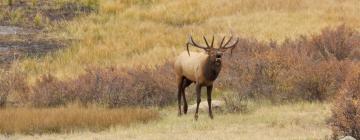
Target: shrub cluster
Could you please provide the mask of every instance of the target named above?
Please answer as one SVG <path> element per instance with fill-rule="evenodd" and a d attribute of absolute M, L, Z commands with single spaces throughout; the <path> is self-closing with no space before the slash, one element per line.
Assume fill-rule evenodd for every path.
<path fill-rule="evenodd" d="M 351 136 L 356 139 L 360 139 L 360 75 L 359 71 L 358 71 L 360 67 L 356 66 L 350 75 L 349 73 L 347 80 L 343 83 L 342 87 L 339 91 L 338 95 L 336 95 L 332 109 L 332 115 L 329 121 L 331 128 L 333 132 L 333 139 L 337 139 L 344 136 Z"/>
<path fill-rule="evenodd" d="M 26 98 L 26 93 L 30 92 L 27 83 L 23 80 L 26 79 L 26 75 L 22 73 L 18 72 L 10 72 L 0 71 L 0 107 L 2 107 L 6 105 L 7 104 L 21 104 L 25 103 L 21 100 Z"/>
<path fill-rule="evenodd" d="M 14 96 L 13 93 L 22 93 L 23 96 L 15 98 L 17 105 L 28 105 L 38 107 L 51 107 L 69 104 L 70 103 L 77 102 L 84 105 L 95 104 L 100 104 L 109 107 L 132 106 L 163 106 L 173 102 L 175 95 L 175 89 L 174 76 L 172 71 L 170 62 L 158 67 L 147 69 L 129 69 L 107 68 L 103 69 L 97 68 L 88 68 L 86 73 L 73 80 L 66 81 L 62 81 L 51 75 L 50 74 L 41 76 L 32 86 L 28 86 L 21 74 L 14 75 L 6 74 L 2 75 L 0 81 L 2 83 L 0 87 L 1 105 L 4 105 L 9 102 L 8 97 Z"/>
<path fill-rule="evenodd" d="M 241 39 L 236 49 L 234 49 L 232 56 L 226 57 L 224 70 L 220 77 L 219 82 L 222 88 L 228 89 L 229 88 L 233 90 L 235 94 L 252 98 L 257 99 L 261 98 L 270 100 L 275 103 L 298 100 L 323 101 L 333 97 L 343 83 L 351 65 L 356 61 L 359 56 L 355 52 L 360 48 L 360 33 L 348 28 L 343 25 L 333 29 L 328 28 L 324 29 L 320 35 L 315 35 L 310 38 L 302 36 L 294 40 L 286 40 L 280 44 L 274 41 L 268 43 L 255 40 Z"/>

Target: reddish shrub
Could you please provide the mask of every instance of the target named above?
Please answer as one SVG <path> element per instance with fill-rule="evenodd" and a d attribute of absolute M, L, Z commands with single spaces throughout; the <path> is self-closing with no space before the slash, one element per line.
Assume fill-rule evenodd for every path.
<path fill-rule="evenodd" d="M 33 106 L 42 107 L 64 105 L 76 101 L 85 105 L 90 104 L 102 104 L 109 107 L 130 106 L 163 106 L 171 103 L 174 99 L 175 91 L 174 76 L 171 71 L 172 66 L 169 62 L 161 66 L 158 66 L 152 69 L 126 69 L 108 68 L 104 69 L 96 68 L 91 68 L 87 69 L 86 73 L 73 80 L 67 81 L 61 81 L 50 75 L 44 75 L 38 80 L 32 88 L 29 101 Z"/>
<path fill-rule="evenodd" d="M 5 72 L 1 71 L 0 74 L 0 105 L 1 107 L 6 105 L 7 104 L 23 104 L 25 99 L 27 98 L 26 92 L 27 94 L 29 89 L 25 79 L 26 79 L 26 75 L 22 73 L 18 72 Z"/>
<path fill-rule="evenodd" d="M 337 61 L 325 61 L 317 63 L 311 65 L 307 65 L 303 70 L 298 73 L 296 84 L 296 90 L 298 97 L 299 97 L 305 100 L 312 101 L 316 100 L 323 101 L 333 97 L 336 93 L 345 79 L 345 75 L 347 74 L 349 63 L 345 61 L 341 62 Z"/>
<path fill-rule="evenodd" d="M 360 34 L 354 30 L 345 26 L 346 25 L 342 25 L 333 30 L 329 28 L 324 29 L 320 35 L 316 36 L 314 36 L 311 43 L 312 43 L 325 58 L 334 57 L 338 60 L 343 60 L 350 57 L 353 57 L 349 59 L 351 59 L 357 57 L 356 54 L 352 54 L 353 50 L 358 49 L 357 47 L 360 45 Z"/>
<path fill-rule="evenodd" d="M 151 70 L 142 70 L 110 69 L 99 69 L 89 70 L 86 74 L 81 76 L 73 82 L 76 85 L 75 92 L 81 102 L 86 104 L 92 102 L 105 104 L 111 107 L 122 106 L 146 106 L 153 105 L 162 106 L 168 104 L 173 101 L 175 85 L 171 83 L 173 83 L 173 76 L 170 68 L 170 64 L 166 64 L 163 66 L 159 66 Z"/>
<path fill-rule="evenodd" d="M 32 90 L 29 96 L 29 100 L 30 104 L 36 107 L 51 107 L 60 105 L 64 105 L 69 102 L 75 99 L 72 93 L 72 84 L 67 83 L 69 82 L 64 82 L 59 80 L 55 77 L 49 74 L 48 75 L 44 75 L 37 80 L 35 84 L 36 85 L 32 87 Z"/>
<path fill-rule="evenodd" d="M 344 83 L 335 100 L 332 109 L 332 115 L 330 120 L 330 124 L 333 134 L 334 139 L 336 139 L 341 136 L 346 136 L 350 135 L 356 139 L 360 139 L 360 73 L 356 70 L 358 72 L 353 72 L 353 73 L 349 75 L 345 83 Z M 359 69 L 359 67 L 356 67 L 356 69 Z"/>
<path fill-rule="evenodd" d="M 335 94 L 344 80 L 349 65 L 348 61 L 342 61 L 348 59 L 353 60 L 356 57 L 347 54 L 356 54 L 355 50 L 360 46 L 360 40 L 359 33 L 350 29 L 343 25 L 333 30 L 329 28 L 323 30 L 321 34 L 313 37 L 309 39 L 302 35 L 298 39 L 292 40 L 287 39 L 283 43 L 279 44 L 274 41 L 267 43 L 262 42 L 252 39 L 241 39 L 237 47 L 234 51 L 232 57 L 226 57 L 224 69 L 219 79 L 222 88 L 229 88 L 244 96 L 248 96 L 252 98 L 264 98 L 269 99 L 275 102 L 293 100 L 308 100 L 312 101 L 317 100 L 324 101 Z"/>

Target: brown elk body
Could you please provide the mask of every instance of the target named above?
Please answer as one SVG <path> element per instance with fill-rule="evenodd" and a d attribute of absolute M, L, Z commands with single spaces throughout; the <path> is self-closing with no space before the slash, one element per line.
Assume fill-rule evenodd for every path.
<path fill-rule="evenodd" d="M 186 45 L 187 45 L 187 52 L 182 52 L 176 59 L 174 65 L 176 76 L 178 88 L 178 98 L 179 116 L 183 115 L 182 114 L 181 107 L 181 97 L 184 102 L 184 112 L 186 115 L 188 107 L 185 95 L 185 89 L 194 82 L 196 85 L 196 95 L 197 99 L 196 100 L 197 104 L 194 117 L 196 121 L 198 118 L 198 113 L 199 105 L 201 101 L 201 88 L 205 86 L 207 87 L 207 98 L 209 110 L 209 115 L 212 120 L 213 116 L 211 106 L 211 95 L 213 87 L 213 83 L 216 79 L 221 70 L 222 64 L 221 58 L 224 52 L 228 49 L 232 49 L 237 45 L 238 39 L 230 45 L 228 45 L 231 40 L 231 38 L 226 42 L 224 46 L 223 45 L 225 37 L 222 40 L 218 49 L 213 47 L 214 40 L 214 36 L 212 40 L 211 45 L 209 45 L 205 37 L 204 37 L 207 47 L 201 46 L 194 42 L 191 36 L 190 36 L 189 40 Z M 202 53 L 194 52 L 190 52 L 188 48 L 190 44 L 195 47 L 200 48 L 206 51 Z"/>

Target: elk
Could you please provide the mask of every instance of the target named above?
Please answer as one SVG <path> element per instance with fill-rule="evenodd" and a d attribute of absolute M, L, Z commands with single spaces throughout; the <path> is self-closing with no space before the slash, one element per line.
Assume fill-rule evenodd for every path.
<path fill-rule="evenodd" d="M 179 111 L 177 115 L 182 116 L 181 107 L 181 98 L 183 98 L 184 104 L 184 114 L 187 114 L 188 107 L 185 95 L 185 89 L 194 82 L 196 86 L 196 109 L 194 119 L 197 120 L 198 118 L 198 113 L 199 105 L 201 101 L 201 88 L 206 86 L 207 90 L 207 97 L 209 116 L 213 120 L 213 115 L 211 107 L 211 95 L 213 87 L 213 84 L 220 72 L 222 67 L 222 57 L 226 50 L 231 49 L 231 53 L 236 46 L 239 40 L 238 37 L 235 42 L 231 43 L 232 37 L 223 45 L 225 38 L 224 36 L 221 41 L 218 48 L 214 48 L 214 35 L 210 45 L 204 35 L 203 38 L 207 46 L 200 45 L 193 40 L 192 36 L 189 36 L 188 40 L 186 44 L 187 51 L 182 52 L 175 60 L 174 66 L 178 88 L 178 107 Z M 199 48 L 204 50 L 206 52 L 193 52 L 189 51 L 189 45 Z"/>

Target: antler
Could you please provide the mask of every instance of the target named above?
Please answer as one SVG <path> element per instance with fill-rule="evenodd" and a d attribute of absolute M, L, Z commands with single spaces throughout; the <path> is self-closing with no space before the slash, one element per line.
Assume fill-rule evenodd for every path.
<path fill-rule="evenodd" d="M 239 38 L 237 38 L 237 39 L 233 44 L 229 45 L 228 45 L 231 41 L 233 37 L 231 36 L 229 40 L 223 45 L 225 46 L 222 46 L 223 42 L 225 38 L 225 36 L 222 40 L 220 46 L 221 49 L 225 50 L 230 48 L 231 50 L 231 55 L 234 48 L 237 44 L 239 42 Z"/>
<path fill-rule="evenodd" d="M 213 48 L 214 40 L 214 36 L 213 34 L 212 39 L 211 45 L 209 45 L 207 40 L 205 36 L 203 36 L 203 38 L 208 48 Z"/>
<path fill-rule="evenodd" d="M 231 41 L 233 37 L 229 37 L 231 38 L 223 45 L 225 46 L 222 46 L 223 40 L 224 42 L 225 36 L 221 42 L 220 47 L 220 48 L 227 49 L 235 47 L 239 40 L 239 38 L 237 38 L 237 39 L 233 44 L 229 45 L 228 45 Z"/>
<path fill-rule="evenodd" d="M 205 37 L 204 38 L 205 41 L 207 45 L 207 47 L 205 47 L 201 45 L 200 45 L 195 42 L 194 41 L 192 37 L 193 36 L 190 36 L 187 43 L 186 44 L 187 50 L 190 57 L 189 46 L 189 44 L 195 47 L 200 48 L 206 50 L 207 50 L 209 46 L 207 41 Z"/>
<path fill-rule="evenodd" d="M 205 36 L 203 36 L 203 38 L 207 46 L 208 49 L 209 45 Z"/>
<path fill-rule="evenodd" d="M 224 41 L 225 37 L 226 36 L 224 36 L 220 44 L 219 48 L 222 48 L 222 45 Z"/>
<path fill-rule="evenodd" d="M 213 34 L 212 39 L 211 48 L 213 48 L 214 40 L 214 36 Z"/>

